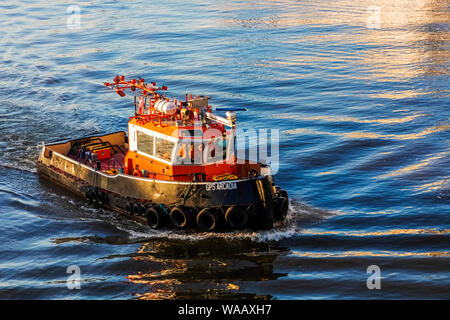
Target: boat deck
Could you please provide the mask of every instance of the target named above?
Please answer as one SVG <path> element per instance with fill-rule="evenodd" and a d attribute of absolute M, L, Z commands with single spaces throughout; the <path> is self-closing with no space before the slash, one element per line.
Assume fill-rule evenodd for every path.
<path fill-rule="evenodd" d="M 110 152 L 110 157 L 105 159 L 99 159 L 101 171 L 108 174 L 117 174 L 111 170 L 115 169 L 118 170 L 124 167 L 124 161 L 125 155 L 128 150 L 123 147 L 121 148 L 124 153 L 120 152 L 114 152 L 112 149 Z M 97 167 L 96 161 L 87 160 L 75 154 L 69 154 L 68 157 L 81 163 L 85 164 L 94 168 L 98 168 Z"/>

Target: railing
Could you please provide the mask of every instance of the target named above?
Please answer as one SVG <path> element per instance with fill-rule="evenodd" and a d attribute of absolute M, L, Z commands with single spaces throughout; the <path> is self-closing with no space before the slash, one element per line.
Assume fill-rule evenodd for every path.
<path fill-rule="evenodd" d="M 98 160 L 94 165 L 92 157 L 92 153 L 98 150 L 105 148 L 110 148 L 113 152 L 118 153 L 126 154 L 122 148 L 118 144 L 113 145 L 108 141 L 104 141 L 98 137 L 94 137 L 86 141 L 89 142 L 82 145 L 82 139 L 78 140 L 73 143 L 71 148 L 68 154 L 75 154 L 75 150 L 79 147 L 79 148 L 76 154 L 75 160 L 80 161 L 84 160 L 84 164 L 90 164 L 94 169 L 99 170 L 102 168 Z M 123 170 L 123 168 L 119 161 L 115 160 L 116 159 L 111 159 L 108 163 L 108 168 L 109 170 L 111 160 L 117 161 Z M 115 161 L 113 165 L 115 168 Z M 86 149 L 91 148 L 88 150 Z"/>

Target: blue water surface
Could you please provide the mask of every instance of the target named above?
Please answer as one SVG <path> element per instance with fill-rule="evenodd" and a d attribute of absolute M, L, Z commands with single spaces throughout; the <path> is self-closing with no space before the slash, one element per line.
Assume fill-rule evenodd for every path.
<path fill-rule="evenodd" d="M 121 1 L 0 1 L 0 256 L 0 299 L 177 299 L 206 298 L 329 299 L 450 299 L 450 191 L 449 12 L 448 3 L 442 0 L 356 1 Z M 288 220 L 265 232 L 244 231 L 213 234 L 150 230 L 109 211 L 95 207 L 37 176 L 35 163 L 40 146 L 45 142 L 126 129 L 133 102 L 107 91 L 102 84 L 118 74 L 141 78 L 169 86 L 168 96 L 183 98 L 187 92 L 211 96 L 211 104 L 218 107 L 246 107 L 249 111 L 237 114 L 240 128 L 279 130 L 279 162 L 275 181 L 288 191 L 291 200 Z M 381 271 L 381 290 L 367 289 L 368 266 L 377 264 Z M 80 289 L 67 289 L 68 266 L 80 266 L 82 283 Z"/>

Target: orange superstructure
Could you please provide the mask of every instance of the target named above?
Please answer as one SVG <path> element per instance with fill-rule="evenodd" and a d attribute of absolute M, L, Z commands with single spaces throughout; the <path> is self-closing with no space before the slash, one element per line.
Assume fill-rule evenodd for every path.
<path fill-rule="evenodd" d="M 156 83 L 146 84 L 143 79 L 125 81 L 124 76 L 117 76 L 112 83 L 105 83 L 105 85 L 112 88 L 122 97 L 126 95 L 124 91 L 130 89 L 135 95 L 135 115 L 130 118 L 128 125 L 129 148 L 124 161 L 124 173 L 140 177 L 145 177 L 162 180 L 179 181 L 214 181 L 245 177 L 254 172 L 259 173 L 260 164 L 251 164 L 245 161 L 238 164 L 234 150 L 235 128 L 235 112 L 227 112 L 226 118 L 214 114 L 206 96 L 195 96 L 186 94 L 184 101 L 176 99 L 170 99 L 158 92 L 167 90 L 167 86 L 157 87 Z"/>

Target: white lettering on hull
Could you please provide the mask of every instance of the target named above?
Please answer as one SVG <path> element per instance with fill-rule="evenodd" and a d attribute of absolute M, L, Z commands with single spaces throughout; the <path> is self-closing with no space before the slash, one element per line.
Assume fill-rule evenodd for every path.
<path fill-rule="evenodd" d="M 217 191 L 226 190 L 233 190 L 237 189 L 237 185 L 236 182 L 213 182 L 215 183 L 210 183 L 206 184 L 206 191 L 214 191 L 219 190 Z"/>

